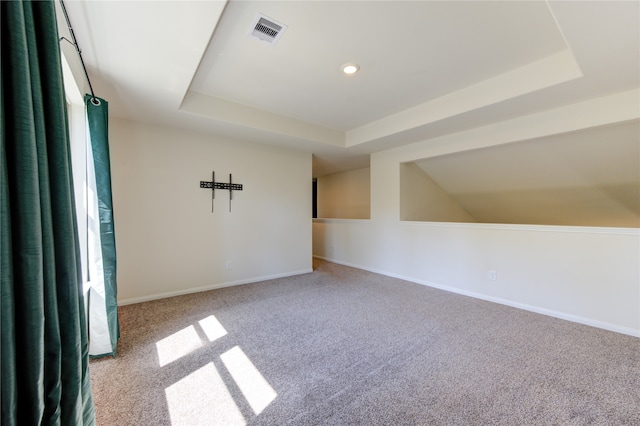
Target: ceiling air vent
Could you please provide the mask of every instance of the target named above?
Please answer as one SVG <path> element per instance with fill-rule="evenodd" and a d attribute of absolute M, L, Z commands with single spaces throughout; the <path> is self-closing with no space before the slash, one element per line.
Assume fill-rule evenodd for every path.
<path fill-rule="evenodd" d="M 250 35 L 268 43 L 274 46 L 288 27 L 284 24 L 276 21 L 261 14 L 258 14 L 255 19 L 250 29 Z"/>

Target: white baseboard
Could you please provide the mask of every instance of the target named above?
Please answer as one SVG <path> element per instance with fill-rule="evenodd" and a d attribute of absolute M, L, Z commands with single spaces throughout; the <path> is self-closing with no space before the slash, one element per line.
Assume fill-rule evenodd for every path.
<path fill-rule="evenodd" d="M 286 277 L 300 275 L 313 272 L 312 268 L 303 270 L 265 276 L 258 277 L 228 282 L 214 284 L 206 286 L 192 288 L 155 294 L 141 297 L 118 300 L 118 305 L 121 306 L 161 299 L 177 296 L 202 292 L 222 288 L 246 284 Z"/>
<path fill-rule="evenodd" d="M 389 272 L 328 258 L 314 255 L 315 258 L 342 265 L 364 270 L 378 274 L 411 282 L 475 298 L 516 308 L 565 320 L 577 323 L 607 330 L 636 337 L 640 337 L 640 330 L 575 315 L 517 302 L 485 295 L 480 293 L 472 292 L 448 286 L 422 280 Z"/>

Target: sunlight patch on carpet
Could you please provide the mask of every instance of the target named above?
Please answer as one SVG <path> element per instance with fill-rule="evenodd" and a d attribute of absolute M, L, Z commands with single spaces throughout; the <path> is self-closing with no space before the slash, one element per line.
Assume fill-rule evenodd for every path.
<path fill-rule="evenodd" d="M 155 343 L 158 355 L 159 364 L 161 367 L 170 363 L 178 359 L 203 346 L 202 341 L 195 329 L 193 325 L 181 330 Z"/>
<path fill-rule="evenodd" d="M 259 415 L 278 395 L 239 346 L 236 346 L 219 356 L 244 396 L 256 415 Z"/>
<path fill-rule="evenodd" d="M 200 326 L 206 335 L 210 342 L 212 342 L 221 337 L 227 335 L 227 331 L 217 319 L 214 315 L 211 315 L 199 321 Z"/>
<path fill-rule="evenodd" d="M 172 426 L 221 425 L 229 426 L 236 425 L 246 425 L 246 421 L 224 382 L 213 363 L 209 363 L 165 389 L 166 399 Z"/>

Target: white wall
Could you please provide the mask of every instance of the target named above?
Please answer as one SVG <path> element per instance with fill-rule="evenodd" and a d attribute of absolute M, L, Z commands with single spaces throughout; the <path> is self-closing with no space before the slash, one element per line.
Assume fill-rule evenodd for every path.
<path fill-rule="evenodd" d="M 311 232 L 311 154 L 277 148 L 271 146 L 216 139 L 206 135 L 119 119 L 111 117 L 110 122 L 110 143 L 114 209 L 118 263 L 118 298 L 121 303 L 129 303 L 224 286 L 312 271 Z M 215 213 L 211 214 L 211 191 L 199 187 L 199 181 L 211 181 L 211 171 L 216 171 L 216 181 L 228 181 L 229 173 L 233 173 L 233 182 L 243 184 L 243 191 L 233 191 L 232 213 L 229 213 L 229 191 L 216 190 Z M 232 261 L 231 269 L 225 269 L 226 261 Z"/>
<path fill-rule="evenodd" d="M 317 178 L 317 195 L 318 217 L 327 218 L 360 219 L 368 219 L 370 216 L 370 170 L 368 167 L 328 175 Z"/>
<path fill-rule="evenodd" d="M 520 140 L 597 125 L 636 118 L 638 113 L 636 104 L 620 102 L 617 96 L 608 98 L 538 114 L 374 154 L 371 158 L 371 221 L 356 221 L 316 219 L 313 226 L 314 255 L 337 262 L 412 281 L 640 337 L 640 230 L 632 228 L 613 228 L 418 222 L 400 222 L 400 163 L 458 151 Z M 497 281 L 488 280 L 488 270 L 497 270 Z"/>

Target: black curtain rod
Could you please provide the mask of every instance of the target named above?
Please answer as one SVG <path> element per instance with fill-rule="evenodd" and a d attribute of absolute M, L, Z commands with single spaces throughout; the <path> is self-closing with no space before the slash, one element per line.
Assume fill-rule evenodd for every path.
<path fill-rule="evenodd" d="M 95 95 L 83 58 L 68 15 L 66 8 L 64 4 L 63 0 L 59 0 L 63 13 L 65 17 L 72 41 L 64 37 L 60 37 L 60 41 L 63 40 L 67 41 L 75 47 L 77 53 L 84 71 L 87 82 L 88 82 L 92 97 L 91 102 L 95 105 L 99 105 L 100 101 Z"/>

